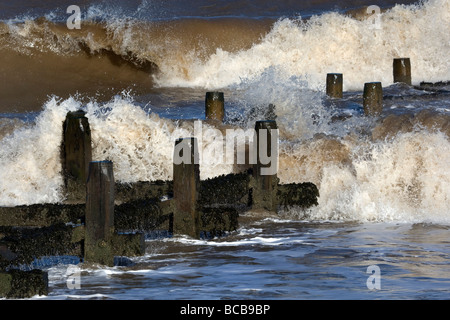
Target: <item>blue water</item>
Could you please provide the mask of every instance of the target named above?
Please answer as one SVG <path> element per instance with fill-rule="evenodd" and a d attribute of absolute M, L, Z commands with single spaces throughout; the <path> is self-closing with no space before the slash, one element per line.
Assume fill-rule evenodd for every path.
<path fill-rule="evenodd" d="M 309 222 L 272 218 L 267 218 L 242 227 L 228 236 L 211 240 L 196 240 L 182 237 L 151 239 L 146 240 L 147 251 L 145 256 L 131 259 L 133 264 L 127 267 L 97 268 L 78 265 L 72 267 L 79 272 L 80 289 L 69 289 L 66 282 L 73 275 L 67 274 L 68 264 L 49 267 L 50 293 L 48 297 L 34 297 L 38 299 L 160 299 L 165 300 L 182 299 L 207 300 L 228 299 L 249 300 L 257 299 L 280 300 L 303 299 L 450 299 L 450 226 L 434 224 Z M 370 266 L 378 267 L 379 273 L 367 272 Z"/>

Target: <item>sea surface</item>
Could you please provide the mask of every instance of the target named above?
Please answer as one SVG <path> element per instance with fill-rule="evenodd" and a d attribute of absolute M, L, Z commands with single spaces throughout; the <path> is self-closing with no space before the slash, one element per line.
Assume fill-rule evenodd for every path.
<path fill-rule="evenodd" d="M 264 119 L 269 104 L 273 104 L 280 133 L 278 172 L 280 183 L 314 182 L 320 191 L 319 204 L 309 209 L 279 208 L 279 213 L 246 220 L 247 212 L 237 230 L 219 238 L 201 239 L 148 233 L 145 254 L 116 267 L 89 267 L 73 257 L 47 257 L 31 265 L 49 271 L 49 295 L 32 297 L 36 300 L 99 299 L 295 300 L 300 299 L 450 299 L 450 25 L 450 0 L 408 1 L 396 0 L 230 1 L 149 1 L 0 1 L 0 207 L 65 201 L 59 154 L 63 121 L 68 111 L 85 110 L 92 132 L 94 160 L 112 160 L 116 181 L 129 182 L 172 179 L 173 140 L 194 133 L 178 119 L 204 119 L 205 91 L 224 91 L 227 125 L 246 129 L 254 127 L 255 121 Z M 238 167 L 220 160 L 216 149 L 224 144 L 209 134 L 210 124 L 203 123 L 200 174 L 202 180 L 236 171 Z M 383 113 L 376 117 L 365 117 L 362 105 L 363 83 L 377 81 L 383 84 Z M 392 71 L 393 58 L 411 58 L 412 86 L 393 82 Z M 344 73 L 344 98 L 330 100 L 325 93 L 326 73 Z M 67 8 L 75 4 L 80 14 Z"/>

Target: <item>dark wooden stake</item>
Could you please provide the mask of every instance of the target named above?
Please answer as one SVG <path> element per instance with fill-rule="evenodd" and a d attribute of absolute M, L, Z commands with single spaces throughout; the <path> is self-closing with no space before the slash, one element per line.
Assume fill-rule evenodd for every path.
<path fill-rule="evenodd" d="M 255 125 L 256 137 L 254 142 L 257 145 L 256 150 L 257 154 L 256 157 L 257 161 L 253 166 L 253 175 L 254 181 L 252 191 L 252 208 L 257 209 L 264 209 L 276 212 L 277 210 L 277 190 L 278 180 L 277 176 L 278 156 L 278 129 L 276 121 L 272 120 L 266 120 L 262 121 L 257 121 Z"/>
<path fill-rule="evenodd" d="M 393 73 L 394 83 L 401 82 L 406 84 L 411 85 L 411 68 L 410 59 L 408 58 L 395 58 L 393 61 Z"/>
<path fill-rule="evenodd" d="M 85 112 L 81 110 L 73 112 L 69 112 L 63 124 L 63 159 L 62 163 L 65 186 L 68 200 L 77 201 L 85 201 L 86 191 L 85 186 L 89 171 L 89 163 L 92 159 L 91 133 L 88 120 L 85 116 Z"/>
<path fill-rule="evenodd" d="M 197 204 L 200 180 L 200 173 L 198 159 L 197 142 L 197 138 L 184 138 L 176 140 L 175 145 L 173 169 L 173 189 L 175 205 L 173 219 L 173 230 L 174 234 L 182 234 L 197 238 L 199 237 L 199 228 L 200 218 L 197 208 Z"/>
<path fill-rule="evenodd" d="M 84 256 L 86 262 L 95 263 L 110 266 L 114 265 L 113 239 L 114 235 L 114 191 L 115 185 L 113 171 L 113 163 L 110 161 L 96 161 L 90 163 L 88 180 L 86 186 L 87 191 L 85 225 L 85 252 Z"/>
<path fill-rule="evenodd" d="M 341 73 L 329 73 L 327 74 L 326 83 L 326 93 L 329 97 L 334 98 L 342 98 L 343 96 L 343 74 Z"/>
<path fill-rule="evenodd" d="M 223 92 L 208 92 L 206 93 L 205 102 L 205 114 L 206 120 L 211 120 L 219 122 L 223 122 L 224 116 L 225 116 L 224 101 L 224 96 Z"/>
<path fill-rule="evenodd" d="M 364 87 L 363 100 L 363 106 L 365 115 L 370 116 L 376 116 L 381 114 L 382 110 L 383 95 L 382 90 L 382 86 L 381 82 L 371 82 L 369 83 L 365 83 Z"/>

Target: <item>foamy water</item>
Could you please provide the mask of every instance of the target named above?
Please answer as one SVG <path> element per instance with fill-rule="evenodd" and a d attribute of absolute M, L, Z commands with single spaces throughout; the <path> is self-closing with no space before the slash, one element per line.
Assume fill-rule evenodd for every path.
<path fill-rule="evenodd" d="M 330 132 L 323 134 L 320 125 L 314 126 L 311 119 L 303 119 L 312 131 L 302 139 L 293 134 L 294 126 L 281 130 L 279 172 L 280 183 L 304 182 L 308 181 L 317 184 L 320 191 L 319 206 L 304 214 L 313 219 L 325 219 L 375 221 L 409 221 L 413 222 L 434 221 L 448 222 L 450 209 L 450 172 L 447 165 L 450 159 L 450 143 L 447 135 L 439 131 L 431 132 L 425 129 L 401 133 L 387 140 L 372 141 L 368 136 L 355 136 L 351 130 L 350 135 L 342 137 L 333 134 L 333 125 L 328 125 Z M 86 108 L 92 132 L 94 160 L 107 159 L 113 161 L 116 180 L 126 182 L 164 180 L 172 178 L 172 161 L 175 138 L 193 136 L 193 128 L 180 126 L 171 120 L 162 118 L 154 113 L 147 113 L 129 98 L 117 97 L 114 101 L 101 105 L 94 103 L 88 104 Z M 3 138 L 1 158 L 2 167 L 1 176 L 1 204 L 5 206 L 63 201 L 59 146 L 61 142 L 62 124 L 68 111 L 75 111 L 82 105 L 73 99 L 58 102 L 53 99 L 47 103 L 45 110 L 37 117 L 35 123 L 27 125 Z M 204 161 L 200 167 L 202 179 L 233 172 L 233 165 L 222 163 L 218 161 Z M 208 126 L 204 125 L 202 151 L 203 157 L 210 160 L 214 155 L 214 148 L 224 146 L 224 140 L 208 139 Z"/>
<path fill-rule="evenodd" d="M 410 57 L 413 62 L 412 83 L 417 83 L 426 79 L 433 81 L 447 80 L 450 69 L 448 55 L 449 49 L 450 5 L 447 0 L 426 1 L 425 5 L 397 6 L 380 15 L 375 22 L 371 16 L 361 21 L 339 13 L 329 13 L 313 17 L 306 22 L 301 20 L 283 19 L 277 21 L 270 32 L 257 44 L 253 45 L 250 49 L 237 52 L 228 52 L 219 48 L 205 60 L 199 58 L 185 59 L 184 68 L 180 68 L 180 61 L 168 59 L 159 64 L 163 74 L 157 77 L 157 83 L 162 86 L 196 86 L 208 88 L 220 88 L 257 78 L 268 68 L 277 68 L 286 76 L 295 76 L 302 75 L 308 79 L 308 87 L 315 89 L 323 88 L 325 73 L 344 72 L 344 90 L 360 90 L 365 82 L 380 81 L 385 85 L 392 85 L 392 58 Z"/>
<path fill-rule="evenodd" d="M 225 238 L 196 240 L 183 237 L 146 240 L 146 255 L 132 260 L 135 266 L 96 269 L 83 265 L 82 289 L 68 290 L 66 283 L 67 262 L 48 267 L 52 294 L 47 299 L 120 299 L 259 298 L 264 299 L 333 298 L 448 298 L 448 225 L 450 221 L 450 102 L 447 85 L 436 94 L 392 83 L 392 58 L 411 57 L 413 85 L 423 81 L 446 81 L 450 79 L 449 51 L 450 2 L 443 0 L 430 0 L 421 4 L 395 7 L 383 12 L 376 29 L 372 19 L 356 19 L 338 12 L 330 12 L 305 19 L 292 17 L 240 23 L 230 32 L 230 17 L 198 21 L 192 18 L 175 22 L 136 20 L 137 14 L 123 19 L 101 6 L 91 5 L 87 14 L 92 20 L 79 33 L 69 34 L 54 15 L 48 14 L 44 22 L 28 16 L 6 21 L 0 27 L 2 49 L 22 68 L 5 74 L 21 94 L 11 91 L 13 101 L 21 102 L 27 112 L 17 113 L 14 105 L 0 105 L 0 206 L 63 202 L 64 198 L 60 159 L 62 124 L 68 112 L 84 109 L 92 132 L 93 160 L 112 160 L 116 181 L 128 182 L 172 179 L 174 139 L 194 135 L 193 126 L 175 119 L 204 119 L 204 92 L 218 88 L 225 91 L 226 124 L 245 129 L 253 128 L 255 120 L 260 120 L 268 104 L 274 104 L 280 135 L 278 176 L 281 183 L 314 182 L 320 190 L 319 205 L 308 209 L 280 208 L 279 216 L 245 226 Z M 215 149 L 225 144 L 207 131 L 213 128 L 203 122 L 200 174 L 202 179 L 233 172 L 237 167 L 216 160 Z M 378 119 L 365 117 L 362 111 L 362 86 L 368 81 L 382 81 L 385 97 L 383 114 Z M 63 94 L 37 103 L 34 91 L 25 90 L 11 76 L 28 65 L 22 61 L 30 61 L 30 69 L 42 71 L 42 87 L 27 83 L 47 95 L 57 94 L 49 89 L 58 83 Z M 327 72 L 343 72 L 345 98 L 331 101 L 325 95 L 325 78 Z M 366 287 L 367 267 L 375 264 L 381 267 L 384 291 L 371 291 Z M 106 88 L 115 94 L 105 100 L 100 83 L 109 78 Z M 222 30 L 228 30 L 221 36 L 224 46 L 209 41 Z M 68 70 L 71 77 L 53 79 Z M 200 29 L 204 37 L 195 37 Z"/>
<path fill-rule="evenodd" d="M 112 89 L 131 89 L 140 94 L 146 94 L 144 87 L 194 87 L 211 90 L 257 82 L 268 72 L 279 72 L 284 78 L 299 77 L 305 80 L 309 89 L 324 91 L 325 73 L 344 73 L 344 90 L 361 90 L 365 82 L 381 81 L 385 87 L 392 84 L 392 58 L 409 57 L 412 62 L 412 82 L 417 85 L 420 81 L 447 81 L 450 70 L 448 55 L 449 49 L 450 6 L 447 0 L 430 0 L 420 4 L 397 5 L 377 15 L 363 11 L 357 19 L 341 12 L 329 12 L 302 18 L 300 10 L 298 17 L 249 19 L 230 17 L 212 19 L 188 18 L 160 21 L 150 15 L 143 20 L 138 13 L 122 16 L 120 8 L 91 5 L 83 13 L 83 27 L 79 30 L 68 30 L 60 14 L 44 14 L 45 20 L 29 14 L 0 22 L 0 49 L 7 62 L 4 73 L 6 85 L 3 93 L 11 107 L 37 109 L 32 101 L 43 101 L 47 94 L 55 94 L 66 97 L 79 91 L 107 99 L 113 95 Z M 42 75 L 40 81 L 44 94 L 29 84 L 36 81 L 30 69 Z M 23 101 L 13 99 L 21 92 Z M 11 52 L 20 52 L 21 56 L 11 56 Z M 15 79 L 18 71 L 22 74 L 22 79 Z M 38 61 L 26 58 L 33 56 L 39 57 Z M 28 91 L 34 95 L 28 97 Z"/>

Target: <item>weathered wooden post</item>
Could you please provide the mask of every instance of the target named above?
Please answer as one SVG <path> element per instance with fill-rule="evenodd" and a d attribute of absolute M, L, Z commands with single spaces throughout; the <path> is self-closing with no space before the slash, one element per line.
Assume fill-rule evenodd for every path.
<path fill-rule="evenodd" d="M 176 140 L 175 144 L 173 164 L 173 196 L 175 207 L 173 217 L 173 230 L 174 234 L 182 234 L 197 238 L 199 237 L 199 227 L 200 219 L 197 204 L 200 180 L 199 160 L 197 138 L 182 138 Z"/>
<path fill-rule="evenodd" d="M 253 178 L 254 178 L 252 190 L 252 208 L 257 209 L 264 209 L 276 212 L 277 210 L 277 190 L 278 180 L 277 176 L 278 162 L 278 129 L 276 121 L 272 120 L 265 120 L 261 121 L 257 121 L 255 125 L 255 137 L 254 142 L 257 148 L 253 148 L 253 153 L 256 149 L 256 162 L 253 166 Z"/>
<path fill-rule="evenodd" d="M 363 100 L 363 106 L 365 115 L 370 116 L 375 116 L 381 114 L 382 110 L 383 95 L 382 92 L 382 86 L 381 82 L 368 82 L 370 83 L 365 83 L 364 87 Z"/>
<path fill-rule="evenodd" d="M 85 201 L 86 192 L 86 182 L 89 170 L 89 163 L 92 159 L 91 133 L 88 120 L 85 116 L 85 112 L 81 110 L 68 113 L 63 124 L 63 158 L 62 162 L 64 181 L 68 201 Z"/>
<path fill-rule="evenodd" d="M 411 68 L 410 59 L 408 58 L 394 58 L 393 63 L 393 73 L 394 83 L 401 82 L 406 84 L 411 85 Z"/>
<path fill-rule="evenodd" d="M 114 237 L 114 200 L 115 184 L 113 172 L 113 163 L 110 161 L 95 161 L 90 163 L 88 179 L 86 185 L 86 194 L 85 235 L 84 257 L 86 262 L 95 263 L 110 266 L 114 265 L 113 239 Z"/>
<path fill-rule="evenodd" d="M 224 116 L 225 116 L 224 101 L 224 96 L 223 92 L 208 92 L 206 93 L 205 102 L 205 114 L 206 120 L 211 120 L 219 122 L 223 122 Z"/>
<path fill-rule="evenodd" d="M 327 74 L 326 83 L 326 93 L 329 97 L 334 98 L 342 98 L 343 96 L 343 74 L 341 73 L 329 73 Z"/>

